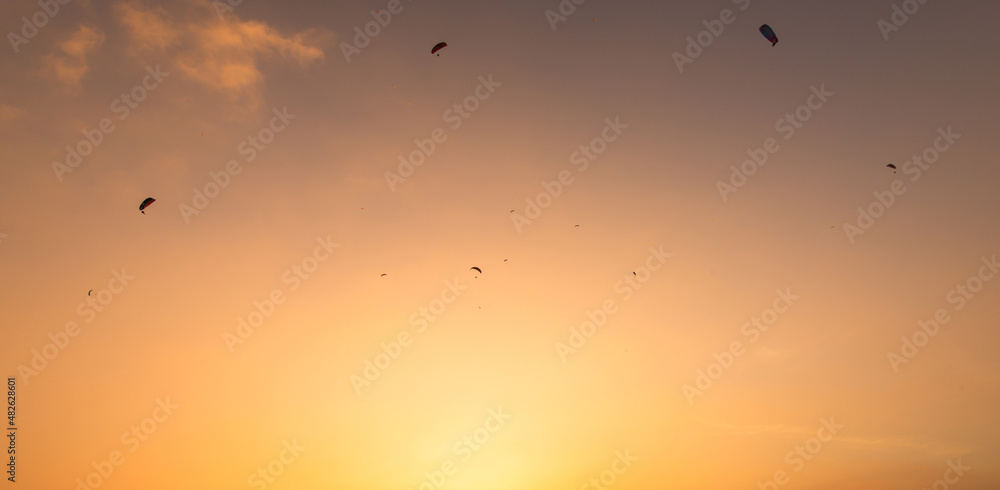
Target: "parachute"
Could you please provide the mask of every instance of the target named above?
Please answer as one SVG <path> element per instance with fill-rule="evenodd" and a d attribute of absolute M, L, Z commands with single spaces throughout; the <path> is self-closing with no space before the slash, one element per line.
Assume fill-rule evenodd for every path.
<path fill-rule="evenodd" d="M 139 208 L 143 215 L 144 213 L 144 209 L 146 208 L 154 202 L 155 202 L 155 199 L 151 197 L 147 197 L 141 204 Z"/>
<path fill-rule="evenodd" d="M 379 277 L 385 277 L 388 275 L 384 273 Z"/>
<path fill-rule="evenodd" d="M 481 274 L 482 272 L 482 270 L 480 268 L 476 267 L 471 267 L 470 270 L 472 270 L 476 271 Z"/>
<path fill-rule="evenodd" d="M 885 166 L 889 167 L 887 168 L 892 168 L 894 171 L 894 175 L 896 172 L 897 167 L 893 164 L 889 164 Z"/>
<path fill-rule="evenodd" d="M 93 290 L 92 289 L 88 291 L 88 296 L 91 296 L 91 294 Z"/>
<path fill-rule="evenodd" d="M 764 23 L 759 29 L 762 35 L 772 42 L 772 46 L 776 45 L 778 39 L 774 32 L 770 26 Z"/>
<path fill-rule="evenodd" d="M 440 42 L 433 47 L 431 53 L 435 54 L 443 48 L 447 46 L 448 45 L 444 42 Z M 438 56 L 440 56 L 439 53 Z"/>

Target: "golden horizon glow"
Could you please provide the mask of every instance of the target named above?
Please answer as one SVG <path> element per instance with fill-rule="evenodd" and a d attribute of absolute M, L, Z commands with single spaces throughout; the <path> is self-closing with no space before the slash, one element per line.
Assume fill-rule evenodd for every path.
<path fill-rule="evenodd" d="M 1000 484 L 1000 362 L 996 354 L 1000 313 L 997 132 L 996 3 L 845 2 L 827 4 L 724 0 L 712 3 L 506 2 L 208 2 L 197 0 L 42 1 L 4 3 L 8 44 L 0 93 L 0 282 L 3 368 L 16 382 L 16 484 L 23 489 L 598 489 L 824 489 L 997 488 Z M 757 29 L 766 22 L 780 39 L 773 48 Z"/>

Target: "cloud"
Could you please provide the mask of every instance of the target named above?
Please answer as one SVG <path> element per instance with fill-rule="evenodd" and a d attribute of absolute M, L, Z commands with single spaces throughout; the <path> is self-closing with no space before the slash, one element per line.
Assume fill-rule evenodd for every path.
<path fill-rule="evenodd" d="M 761 346 L 752 355 L 761 362 L 768 364 L 780 364 L 787 359 L 793 354 L 793 350 L 789 349 L 777 349 L 766 346 Z"/>
<path fill-rule="evenodd" d="M 170 12 L 161 7 L 147 7 L 134 0 L 118 4 L 119 18 L 125 26 L 135 53 L 147 57 L 151 54 L 166 56 L 170 65 L 186 77 L 245 106 L 256 107 L 260 101 L 260 92 L 264 79 L 259 65 L 266 59 L 278 59 L 297 62 L 301 66 L 322 60 L 325 54 L 317 45 L 325 42 L 326 35 L 320 31 L 309 30 L 286 37 L 264 23 L 255 21 L 242 21 L 232 14 L 219 17 L 208 2 L 195 2 L 172 4 L 174 11 Z"/>
<path fill-rule="evenodd" d="M 89 71 L 87 57 L 102 45 L 105 39 L 105 35 L 100 29 L 81 25 L 78 30 L 66 40 L 58 44 L 53 52 L 43 58 L 42 74 L 47 77 L 73 90 L 79 89 L 81 80 Z"/>
<path fill-rule="evenodd" d="M 121 4 L 118 9 L 121 22 L 130 30 L 132 46 L 141 52 L 162 51 L 173 45 L 179 40 L 181 32 L 169 19 L 169 14 L 161 7 L 152 7 L 146 10 L 135 4 Z"/>
<path fill-rule="evenodd" d="M 969 454 L 977 449 L 973 446 L 942 440 L 932 440 L 926 437 L 874 437 L 854 436 L 847 434 L 837 434 L 834 439 L 841 443 L 853 444 L 883 451 L 894 451 L 917 452 L 936 458 L 945 458 L 956 457 Z M 703 418 L 698 418 L 699 422 L 719 430 L 727 435 L 746 436 L 768 434 L 785 436 L 791 439 L 804 438 L 815 436 L 819 427 L 792 426 L 784 424 L 757 425 L 747 424 L 738 425 L 717 422 Z"/>
<path fill-rule="evenodd" d="M 816 428 L 790 426 L 785 424 L 755 425 L 738 425 L 715 422 L 704 418 L 698 418 L 699 422 L 711 427 L 718 429 L 730 435 L 736 435 L 743 436 L 763 434 L 778 434 L 792 436 L 804 436 L 808 437 L 816 433 Z"/>
<path fill-rule="evenodd" d="M 25 115 L 25 111 L 20 108 L 10 106 L 0 103 L 0 125 L 3 125 L 9 122 L 14 120 L 19 119 Z"/>

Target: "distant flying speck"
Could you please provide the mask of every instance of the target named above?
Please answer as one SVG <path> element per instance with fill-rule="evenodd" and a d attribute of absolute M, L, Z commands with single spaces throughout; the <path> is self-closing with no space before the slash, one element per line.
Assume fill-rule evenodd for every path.
<path fill-rule="evenodd" d="M 379 277 L 385 277 L 388 275 L 384 273 Z"/>
<path fill-rule="evenodd" d="M 897 167 L 893 164 L 890 164 L 886 165 L 886 166 L 893 169 L 895 171 L 893 172 L 895 175 Z"/>
<path fill-rule="evenodd" d="M 437 57 L 441 55 L 436 53 L 448 45 L 444 42 L 438 42 L 432 49 L 431 53 L 433 54 L 437 54 Z"/>
<path fill-rule="evenodd" d="M 92 289 L 88 291 L 88 296 L 91 296 L 91 294 L 93 290 Z"/>

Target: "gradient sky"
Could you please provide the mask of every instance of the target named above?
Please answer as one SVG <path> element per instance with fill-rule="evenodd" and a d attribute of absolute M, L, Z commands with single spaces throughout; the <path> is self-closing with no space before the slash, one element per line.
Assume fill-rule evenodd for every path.
<path fill-rule="evenodd" d="M 985 264 L 1000 253 L 1000 203 L 997 2 L 930 0 L 892 31 L 893 1 L 587 1 L 552 25 L 559 1 L 403 2 L 370 42 L 347 59 L 343 49 L 390 1 L 245 1 L 230 10 L 206 1 L 71 0 L 30 37 L 0 54 L 0 298 L 0 362 L 17 383 L 17 485 L 28 489 L 174 489 L 417 489 L 437 482 L 450 489 L 571 489 L 609 487 L 627 489 L 916 489 L 949 477 L 956 489 L 1000 489 L 1000 282 Z M 718 185 L 771 137 L 779 149 L 725 198 Z M 726 9 L 731 23 L 680 71 L 674 59 Z M 3 31 L 17 34 L 40 7 L 35 1 L 7 0 L 0 7 Z M 434 134 L 440 139 L 412 174 L 390 186 L 385 175 Z M 66 168 L 68 146 L 85 150 L 104 119 L 114 126 L 76 167 Z M 611 312 L 582 344 L 572 334 L 607 304 Z M 237 326 L 260 307 L 270 314 L 243 339 Z M 937 313 L 949 320 L 929 339 L 918 324 Z M 875 210 L 895 185 L 893 202 L 870 223 L 857 208 Z M 941 151 L 925 170 L 911 159 L 937 144 Z M 773 48 L 757 30 L 767 22 L 781 39 Z M 792 134 L 781 120 L 797 111 L 806 117 Z M 574 153 L 591 144 L 606 148 L 592 160 Z M 788 294 L 797 297 L 777 316 L 768 308 Z M 475 106 L 456 128 L 454 104 Z M 128 92 L 146 97 L 131 108 L 120 97 Z M 157 200 L 143 215 L 136 208 L 149 195 Z M 573 179 L 546 195 L 559 174 Z M 773 323 L 765 332 L 752 325 L 761 316 Z M 434 57 L 429 49 L 442 40 L 450 45 Z M 212 177 L 229 183 L 215 195 Z M 604 130 L 617 117 L 621 134 Z M 122 288 L 114 274 L 133 276 Z M 194 201 L 207 187 L 212 200 Z"/>

